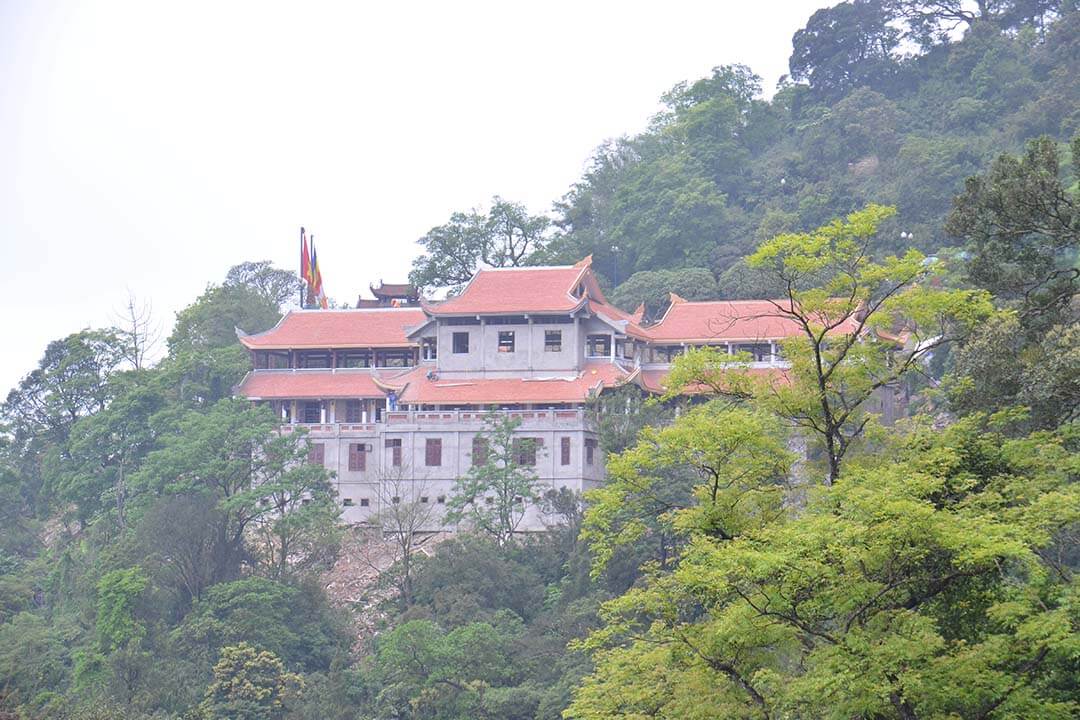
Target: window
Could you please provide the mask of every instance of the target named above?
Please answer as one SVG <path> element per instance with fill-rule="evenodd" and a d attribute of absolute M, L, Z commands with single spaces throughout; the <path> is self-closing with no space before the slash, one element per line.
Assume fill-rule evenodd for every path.
<path fill-rule="evenodd" d="M 453 353 L 458 354 L 467 354 L 469 351 L 469 332 L 454 332 L 452 336 L 453 344 Z"/>
<path fill-rule="evenodd" d="M 385 442 L 385 447 L 391 450 L 391 465 L 394 467 L 400 467 L 402 462 L 402 443 L 401 439 L 387 439 Z"/>
<path fill-rule="evenodd" d="M 611 351 L 611 335 L 588 335 L 586 347 L 588 356 L 592 357 L 609 356 Z"/>
<path fill-rule="evenodd" d="M 363 507 L 369 507 L 370 502 L 368 498 L 361 498 L 360 501 L 360 506 Z"/>
<path fill-rule="evenodd" d="M 421 343 L 422 360 L 437 360 L 437 338 L 433 337 L 423 337 Z"/>
<path fill-rule="evenodd" d="M 330 368 L 331 364 L 331 355 L 328 353 L 301 353 L 299 356 L 299 367 L 304 368 Z"/>
<path fill-rule="evenodd" d="M 446 324 L 452 326 L 475 326 L 481 324 L 479 319 L 475 317 L 453 317 L 446 320 Z"/>
<path fill-rule="evenodd" d="M 523 496 L 515 496 L 513 500 L 514 505 L 515 504 L 520 505 L 524 504 L 524 500 Z"/>
<path fill-rule="evenodd" d="M 562 437 L 560 443 L 561 465 L 569 465 L 571 461 L 571 437 Z"/>
<path fill-rule="evenodd" d="M 429 497 L 427 496 L 421 496 L 420 499 L 420 503 L 425 504 L 429 503 Z"/>
<path fill-rule="evenodd" d="M 323 443 L 311 443 L 308 452 L 308 462 L 312 464 L 320 465 L 324 464 L 325 458 L 325 448 Z"/>
<path fill-rule="evenodd" d="M 445 504 L 446 500 L 446 496 L 442 495 L 441 495 L 436 498 L 436 502 L 439 504 Z"/>
<path fill-rule="evenodd" d="M 488 443 L 485 437 L 478 435 L 472 439 L 472 466 L 476 467 L 483 465 L 487 462 L 488 452 Z"/>
<path fill-rule="evenodd" d="M 441 466 L 442 450 L 442 441 L 438 438 L 427 438 L 425 446 L 425 465 L 430 467 L 437 466 Z"/>
<path fill-rule="evenodd" d="M 375 367 L 410 367 L 414 365 L 414 354 L 412 349 L 399 349 L 397 350 L 376 350 L 375 355 Z"/>
<path fill-rule="evenodd" d="M 365 368 L 371 366 L 372 356 L 370 351 L 351 351 L 338 355 L 338 363 L 339 367 L 348 368 Z"/>
<path fill-rule="evenodd" d="M 347 400 L 345 404 L 345 422 L 350 423 L 357 423 L 361 422 L 362 414 L 362 405 L 360 400 L 354 400 Z"/>
<path fill-rule="evenodd" d="M 516 463 L 521 466 L 535 466 L 537 461 L 537 448 L 542 446 L 542 439 L 538 438 L 518 438 L 513 441 L 513 449 Z"/>
<path fill-rule="evenodd" d="M 732 349 L 734 353 L 748 353 L 754 362 L 764 362 L 770 360 L 771 351 L 771 347 L 769 343 L 756 343 L 752 344 L 740 344 L 734 345 Z"/>
<path fill-rule="evenodd" d="M 597 446 L 597 441 L 594 439 L 586 439 L 584 443 L 586 454 L 586 464 L 592 465 L 594 461 L 595 450 Z"/>
<path fill-rule="evenodd" d="M 302 412 L 302 422 L 313 424 L 321 423 L 321 403 L 317 401 L 307 401 L 303 403 Z"/>
<path fill-rule="evenodd" d="M 498 334 L 498 352 L 505 353 L 515 353 L 515 335 L 514 331 L 500 331 Z"/>
<path fill-rule="evenodd" d="M 562 352 L 562 330 L 553 330 L 545 331 L 544 351 L 549 352 Z"/>
<path fill-rule="evenodd" d="M 401 499 L 400 496 L 393 496 L 391 500 L 392 504 L 400 504 Z"/>
<path fill-rule="evenodd" d="M 362 443 L 349 443 L 348 468 L 351 471 L 366 471 L 366 457 L 368 446 Z"/>
<path fill-rule="evenodd" d="M 574 318 L 568 315 L 538 315 L 532 317 L 535 323 L 544 325 L 555 324 L 573 324 Z"/>
<path fill-rule="evenodd" d="M 343 506 L 349 507 L 354 505 L 354 502 L 352 498 L 343 498 Z"/>
<path fill-rule="evenodd" d="M 500 316 L 488 317 L 486 321 L 488 325 L 525 325 L 528 321 L 525 316 L 515 315 L 517 316 Z"/>

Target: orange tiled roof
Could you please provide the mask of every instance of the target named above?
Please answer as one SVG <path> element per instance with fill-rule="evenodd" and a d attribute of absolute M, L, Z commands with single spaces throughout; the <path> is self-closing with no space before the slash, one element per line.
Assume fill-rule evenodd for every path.
<path fill-rule="evenodd" d="M 645 329 L 649 340 L 659 342 L 751 341 L 779 339 L 795 336 L 802 332 L 801 327 L 793 320 L 783 315 L 777 306 L 790 305 L 788 300 L 754 300 L 690 302 L 672 293 L 670 306 L 658 323 Z M 854 324 L 849 321 L 836 332 L 852 331 Z"/>
<path fill-rule="evenodd" d="M 372 347 L 397 347 L 414 345 L 406 336 L 406 328 L 424 322 L 426 318 L 421 308 L 378 308 L 357 310 L 311 310 L 293 311 L 285 315 L 276 326 L 262 333 L 240 337 L 240 342 L 250 349 L 357 348 Z"/>
<path fill-rule="evenodd" d="M 351 371 L 311 370 L 285 371 L 261 371 L 249 372 L 236 389 L 236 393 L 253 400 L 274 399 L 366 398 L 381 398 L 386 395 L 371 372 L 363 371 Z"/>
<path fill-rule="evenodd" d="M 613 363 L 588 363 L 579 375 L 563 378 L 522 379 L 518 378 L 476 379 L 428 379 L 424 368 L 411 373 L 399 396 L 399 402 L 409 404 L 472 404 L 577 403 L 583 402 L 601 389 L 619 385 L 627 379 L 628 373 Z"/>
<path fill-rule="evenodd" d="M 591 297 L 604 301 L 603 296 L 590 273 L 591 257 L 571 266 L 525 267 L 479 270 L 459 295 L 441 302 L 425 304 L 425 308 L 431 315 L 452 315 L 546 313 L 568 313 L 580 307 L 586 300 L 574 296 L 572 292 L 581 281 L 585 279 Z"/>
<path fill-rule="evenodd" d="M 631 314 L 605 302 L 600 302 L 593 300 L 589 300 L 588 304 L 590 311 L 594 314 L 602 315 L 611 320 L 627 322 L 625 330 L 627 334 L 644 339 L 649 338 L 648 331 L 641 324 L 641 316 L 636 313 Z"/>

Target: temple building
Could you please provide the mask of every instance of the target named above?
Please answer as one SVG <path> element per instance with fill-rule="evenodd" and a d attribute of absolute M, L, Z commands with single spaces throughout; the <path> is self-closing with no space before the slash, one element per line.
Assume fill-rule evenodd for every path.
<path fill-rule="evenodd" d="M 377 524 L 387 503 L 403 502 L 398 488 L 404 482 L 422 490 L 411 497 L 434 506 L 444 505 L 455 480 L 471 467 L 486 413 L 493 408 L 521 419 L 516 434 L 531 439 L 518 461 L 533 465 L 542 487 L 585 491 L 604 481 L 604 463 L 586 405 L 594 396 L 630 382 L 660 394 L 672 360 L 688 347 L 710 345 L 752 354 L 752 371 L 783 374 L 785 367 L 777 342 L 798 332 L 795 322 L 779 317 L 768 301 L 689 302 L 673 295 L 665 316 L 651 325 L 643 324 L 643 308 L 628 314 L 607 302 L 586 259 L 572 266 L 479 270 L 459 295 L 437 303 L 419 299 L 410 285 L 372 287 L 380 306 L 346 310 L 302 310 L 289 312 L 274 328 L 262 333 L 239 337 L 251 354 L 253 368 L 236 389 L 237 394 L 269 405 L 281 419 L 285 431 L 304 426 L 310 433 L 313 459 L 333 471 L 347 522 Z M 550 521 L 539 508 L 530 507 L 521 527 L 541 530 Z M 430 530 L 441 529 L 441 511 L 435 506 Z"/>

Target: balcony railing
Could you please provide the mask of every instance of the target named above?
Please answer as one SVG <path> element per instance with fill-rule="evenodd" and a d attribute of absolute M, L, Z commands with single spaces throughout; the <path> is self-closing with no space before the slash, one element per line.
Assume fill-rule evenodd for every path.
<path fill-rule="evenodd" d="M 374 434 L 380 430 L 402 429 L 407 426 L 423 429 L 435 426 L 449 429 L 456 425 L 466 425 L 476 427 L 482 425 L 490 411 L 460 410 L 445 410 L 441 411 L 387 411 L 381 423 L 287 423 L 282 425 L 282 432 L 292 432 L 302 427 L 314 436 L 336 436 L 356 434 Z M 522 410 L 496 410 L 498 414 L 520 419 L 522 429 L 538 429 L 542 427 L 568 427 L 579 426 L 588 421 L 589 417 L 588 411 L 583 409 L 544 409 Z"/>

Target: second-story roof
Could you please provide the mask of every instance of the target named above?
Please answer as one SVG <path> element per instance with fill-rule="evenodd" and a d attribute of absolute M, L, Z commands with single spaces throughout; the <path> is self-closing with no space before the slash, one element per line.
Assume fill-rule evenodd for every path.
<path fill-rule="evenodd" d="M 791 305 L 789 300 L 727 300 L 690 302 L 672 293 L 670 305 L 661 320 L 646 329 L 648 340 L 659 343 L 698 343 L 740 341 L 759 341 L 783 339 L 801 334 L 803 329 L 795 320 L 784 315 L 781 308 Z M 836 332 L 852 331 L 853 323 L 845 322 Z"/>
<path fill-rule="evenodd" d="M 291 399 L 353 398 L 382 398 L 385 394 L 382 386 L 374 374 L 366 371 L 325 369 L 321 370 L 262 370 L 248 373 L 236 389 L 237 393 L 254 400 Z"/>
<path fill-rule="evenodd" d="M 421 308 L 376 308 L 353 310 L 300 310 L 288 312 L 273 328 L 262 333 L 240 336 L 240 342 L 246 347 L 254 350 L 335 348 L 402 347 L 414 344 L 406 337 L 406 328 L 425 321 L 425 314 Z"/>
<path fill-rule="evenodd" d="M 386 382 L 387 386 L 398 385 L 399 402 L 410 404 L 469 405 L 552 403 L 582 403 L 605 388 L 615 387 L 627 381 L 632 375 L 617 364 L 609 362 L 586 362 L 580 372 L 563 377 L 504 378 L 478 379 L 463 378 L 441 379 L 422 368 Z"/>
<path fill-rule="evenodd" d="M 584 305 L 588 298 L 575 292 L 584 282 L 588 296 L 603 302 L 604 298 L 590 271 L 591 257 L 571 266 L 522 267 L 479 270 L 459 295 L 437 303 L 425 303 L 425 308 L 429 314 L 437 316 L 451 315 L 571 313 Z"/>

